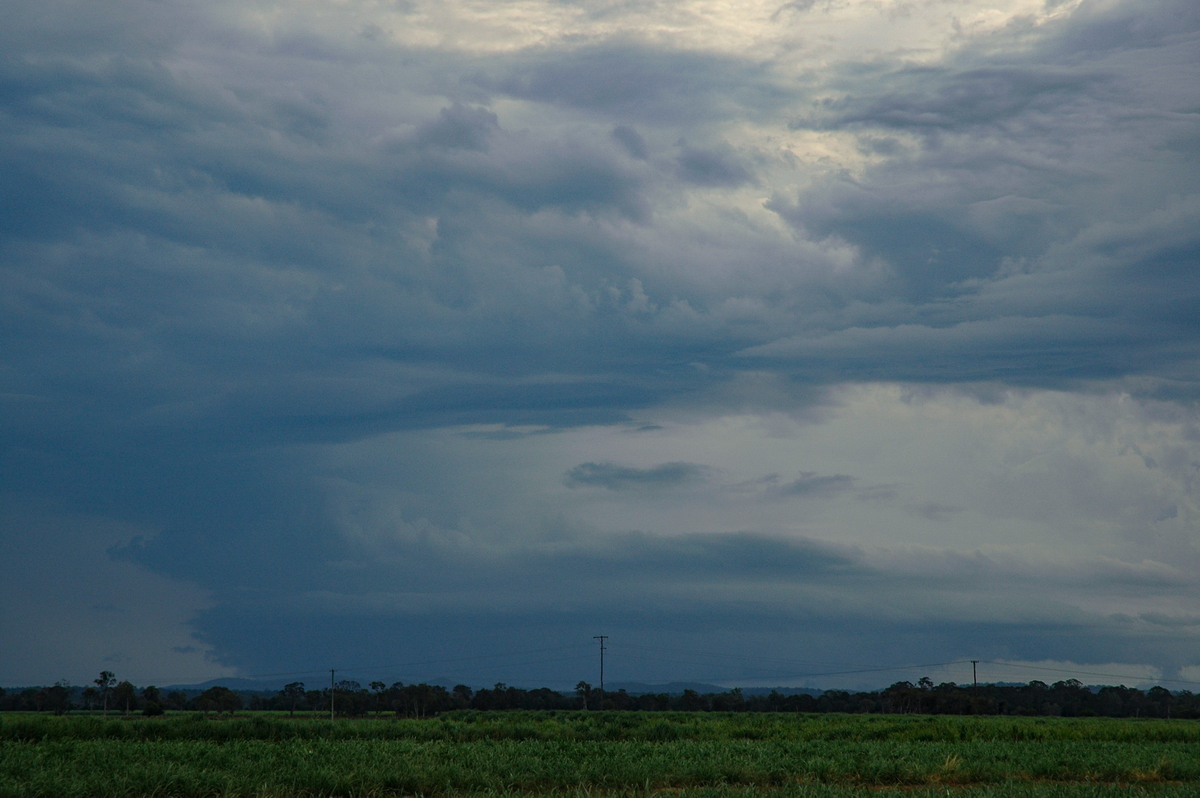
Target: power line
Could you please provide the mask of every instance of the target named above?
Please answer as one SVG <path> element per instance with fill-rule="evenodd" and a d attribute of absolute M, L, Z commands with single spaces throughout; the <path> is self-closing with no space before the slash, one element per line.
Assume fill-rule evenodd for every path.
<path fill-rule="evenodd" d="M 1128 674 L 1118 674 L 1072 669 L 1057 668 L 1046 666 L 1026 665 L 1000 661 L 979 660 L 979 662 L 1004 668 L 1009 668 L 1075 675 L 1093 676 L 1113 679 L 1134 680 L 1141 682 L 1170 683 L 1177 684 L 1200 685 L 1200 682 L 1192 680 L 1159 678 L 1150 678 L 1142 676 L 1132 676 Z"/>
<path fill-rule="evenodd" d="M 978 686 L 978 663 L 998 668 L 1144 682 L 1190 686 L 1200 685 L 1200 680 L 1157 678 L 1125 674 L 977 659 L 933 663 L 859 667 L 845 663 L 808 662 L 783 658 L 753 657 L 753 665 L 742 665 L 735 676 L 688 677 L 689 681 L 722 683 L 748 679 L 786 681 L 940 668 L 971 663 L 973 685 Z M 409 670 L 420 667 L 487 661 L 498 670 L 535 665 L 583 660 L 585 644 L 577 643 L 569 645 L 455 657 L 446 657 L 380 665 L 339 666 L 336 670 L 348 672 Z M 718 664 L 713 660 L 731 661 L 731 653 L 659 646 L 650 647 L 621 642 L 621 651 L 636 652 L 636 658 L 645 661 L 708 668 Z M 332 671 L 328 668 L 251 674 L 227 678 L 262 679 L 315 675 Z M 600 688 L 603 695 L 608 635 L 593 635 L 600 645 Z M 535 655 L 576 652 L 567 656 L 544 657 Z M 517 662 L 502 660 L 521 657 Z"/>

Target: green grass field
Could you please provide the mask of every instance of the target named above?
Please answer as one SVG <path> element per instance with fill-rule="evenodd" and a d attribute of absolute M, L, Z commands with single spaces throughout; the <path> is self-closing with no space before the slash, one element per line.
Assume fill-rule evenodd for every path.
<path fill-rule="evenodd" d="M 461 712 L 430 720 L 294 718 L 272 715 L 209 719 L 191 714 L 156 718 L 0 716 L 0 797 L 275 796 L 661 796 L 665 798 L 730 798 L 761 795 L 795 798 L 857 796 L 1200 796 L 1200 724 L 1193 721 L 924 716 L 603 713 Z"/>

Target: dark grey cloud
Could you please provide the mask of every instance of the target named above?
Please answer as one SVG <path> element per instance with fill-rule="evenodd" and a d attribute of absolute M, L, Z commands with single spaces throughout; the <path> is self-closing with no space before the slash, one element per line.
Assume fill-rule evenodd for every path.
<path fill-rule="evenodd" d="M 949 661 L 969 650 L 986 659 L 1047 659 L 1122 662 L 1129 635 L 1095 635 L 1098 627 L 1115 631 L 1129 622 L 1058 603 L 1044 594 L 1043 580 L 1056 578 L 1049 570 L 1027 563 L 999 563 L 977 555 L 965 563 L 926 557 L 918 570 L 900 574 L 885 560 L 871 561 L 861 550 L 809 541 L 782 541 L 751 534 L 697 535 L 668 538 L 636 533 L 548 548 L 521 550 L 502 560 L 415 547 L 397 548 L 394 561 L 341 572 L 339 580 L 287 603 L 250 598 L 206 611 L 199 624 L 243 672 L 268 672 L 276 656 L 312 668 L 333 661 L 349 666 L 344 651 L 372 652 L 362 665 L 400 663 L 396 678 L 417 679 L 435 675 L 422 662 L 447 660 L 461 679 L 574 684 L 580 666 L 528 655 L 523 666 L 499 675 L 505 661 L 472 662 L 482 640 L 487 650 L 520 652 L 577 644 L 581 629 L 603 629 L 624 650 L 613 666 L 663 680 L 686 671 L 690 678 L 790 678 L 832 669 L 801 665 L 816 660 L 864 663 L 882 646 L 894 654 L 888 663 Z M 1133 636 L 1186 662 L 1186 620 L 1152 617 Z M 981 611 L 975 601 L 1001 603 L 1014 585 L 1036 598 L 1011 620 Z M 399 632 L 397 643 L 377 639 L 381 623 Z M 278 639 L 281 649 L 268 655 L 253 639 Z M 746 644 L 761 652 L 749 668 L 740 655 Z M 1115 573 L 1098 572 L 1090 577 L 1098 588 Z M 652 646 L 664 663 L 634 653 Z M 856 631 L 850 639 L 831 631 L 849 626 Z M 283 637 L 272 631 L 281 624 L 291 632 Z M 724 643 L 714 651 L 713 635 Z M 469 630 L 487 630 L 484 639 Z"/>
<path fill-rule="evenodd" d="M 631 124 L 696 123 L 732 115 L 756 117 L 777 107 L 781 98 L 793 93 L 774 78 L 766 65 L 751 59 L 708 52 L 663 48 L 633 41 L 616 41 L 564 49 L 536 49 L 494 62 L 473 76 L 473 82 L 486 90 L 543 103 L 567 106 Z"/>
<path fill-rule="evenodd" d="M 1063 25 L 1059 35 L 1041 46 L 1046 50 L 1058 53 L 1083 55 L 1107 52 L 1130 52 L 1180 46 L 1186 48 L 1191 39 L 1191 35 L 1200 25 L 1200 13 L 1196 7 L 1185 0 L 1169 0 L 1142 6 L 1119 4 L 1082 7 L 1068 25 Z"/>
<path fill-rule="evenodd" d="M 1012 384 L 1065 385 L 1078 380 L 1113 379 L 1139 370 L 1138 355 L 1148 355 L 1152 360 L 1141 365 L 1151 365 L 1162 356 L 1169 357 L 1173 345 L 1160 339 L 1161 353 L 1155 353 L 1155 332 L 1120 323 L 1066 316 L 1021 318 L 999 318 L 984 322 L 955 324 L 944 327 L 915 324 L 841 330 L 814 338 L 800 336 L 745 350 L 747 356 L 782 362 L 803 361 L 808 372 L 831 378 L 836 374 L 865 380 L 894 378 L 926 382 L 1002 379 Z M 859 359 L 856 354 L 868 348 L 880 356 L 890 352 L 891 359 Z"/>
<path fill-rule="evenodd" d="M 933 385 L 984 384 L 1002 398 L 1012 386 L 1087 390 L 1118 383 L 1185 416 L 1195 403 L 1200 205 L 1196 190 L 1199 14 L 1191 2 L 1092 5 L 1036 30 L 1013 28 L 921 67 L 878 61 L 797 74 L 768 54 L 730 55 L 601 35 L 491 52 L 394 44 L 385 22 L 344 36 L 296 12 L 267 33 L 235 7 L 120 2 L 97 6 L 66 1 L 14 6 L 0 40 L 0 476 L 6 505 L 37 508 L 4 517 L 5 538 L 69 527 L 53 550 L 86 577 L 85 558 L 182 599 L 169 648 L 178 656 L 204 652 L 244 672 L 368 651 L 385 621 L 431 652 L 463 658 L 472 627 L 532 644 L 539 624 L 564 639 L 619 619 L 622 631 L 652 639 L 667 625 L 677 647 L 710 628 L 765 646 L 784 622 L 802 638 L 867 658 L 869 631 L 900 653 L 1113 657 L 1139 639 L 1185 663 L 1177 618 L 1130 610 L 1123 625 L 1061 597 L 1065 619 L 1056 624 L 1023 607 L 1002 618 L 979 609 L 1004 593 L 971 594 L 948 574 L 936 583 L 971 608 L 931 626 L 931 581 L 872 566 L 863 550 L 816 541 L 823 519 L 724 525 L 707 512 L 733 492 L 703 492 L 729 439 L 688 451 L 550 455 L 533 444 L 614 424 L 664 434 L 666 408 L 689 424 L 702 414 L 776 412 L 821 426 L 829 386 L 882 379 Z M 867 475 L 850 462 L 755 490 L 761 496 L 871 498 L 946 524 L 980 512 L 981 500 L 914 497 L 899 475 Z M 1090 565 L 1069 586 L 1099 596 L 1104 573 L 1124 597 L 1189 588 L 1152 571 L 1139 577 Z M 1189 515 L 1183 498 L 1154 495 L 1151 533 L 1129 521 L 1129 540 L 1169 539 Z M 676 513 L 672 534 L 597 511 L 607 500 Z M 146 618 L 128 595 L 110 593 L 80 585 L 78 606 L 119 608 L 94 615 Z M 39 570 L 51 609 L 69 607 L 73 586 Z M 1187 472 L 1189 437 L 1176 450 L 1155 453 L 1160 471 Z M 1016 580 L 995 563 L 954 563 L 946 572 Z M 531 459 L 491 454 L 487 445 L 527 440 Z M 898 589 L 907 603 L 881 621 L 881 598 Z M 843 169 L 805 147 L 852 153 Z M 762 187 L 766 208 L 744 206 L 747 186 Z M 1054 592 L 1056 581 L 1035 574 L 1037 591 Z M 832 632 L 853 622 L 855 641 Z"/>
<path fill-rule="evenodd" d="M 595 486 L 617 491 L 628 490 L 654 490 L 674 487 L 696 482 L 702 479 L 707 471 L 705 467 L 697 464 L 682 462 L 670 462 L 646 468 L 624 466 L 609 462 L 588 462 L 575 466 L 567 472 L 566 481 L 569 486 Z"/>
<path fill-rule="evenodd" d="M 635 533 L 591 540 L 575 540 L 565 547 L 517 550 L 498 561 L 488 557 L 440 550 L 419 544 L 398 546 L 381 564 L 378 551 L 361 568 L 343 569 L 327 590 L 316 589 L 283 605 L 264 594 L 213 608 L 199 619 L 207 641 L 238 658 L 232 662 L 245 672 L 267 669 L 273 660 L 250 641 L 280 622 L 291 631 L 273 656 L 314 665 L 333 658 L 348 665 L 340 651 L 362 651 L 368 628 L 383 623 L 402 631 L 405 645 L 372 647 L 377 663 L 448 658 L 464 679 L 498 679 L 495 661 L 472 666 L 466 663 L 482 638 L 461 635 L 474 626 L 489 629 L 499 652 L 574 643 L 583 628 L 621 629 L 627 644 L 650 640 L 645 636 L 662 622 L 677 632 L 735 628 L 739 621 L 723 607 L 729 589 L 738 594 L 782 580 L 827 580 L 835 575 L 862 571 L 855 551 L 810 541 L 783 542 L 751 534 L 695 535 L 672 538 Z M 792 609 L 772 608 L 765 602 L 756 609 L 758 629 L 796 620 L 806 613 L 839 614 L 815 603 Z M 537 666 L 534 670 L 518 671 L 520 679 L 577 680 L 561 667 Z M 403 678 L 430 678 L 419 664 Z M 696 582 L 711 584 L 708 597 L 695 595 Z M 502 595 L 512 598 L 486 601 L 487 609 L 480 609 L 479 597 Z M 316 634 L 306 653 L 299 641 Z M 535 639 L 519 630 L 539 629 Z"/>
<path fill-rule="evenodd" d="M 612 137 L 619 142 L 629 155 L 640 160 L 644 160 L 648 157 L 649 153 L 645 139 L 632 127 L 625 125 L 618 125 L 612 129 Z"/>
<path fill-rule="evenodd" d="M 963 507 L 951 506 L 935 502 L 927 502 L 910 508 L 911 511 L 931 521 L 947 521 L 963 511 Z"/>
<path fill-rule="evenodd" d="M 1094 102 L 1112 100 L 1113 75 L 1062 68 L 1036 68 L 1025 65 L 997 65 L 975 68 L 909 67 L 887 75 L 884 79 L 892 90 L 885 95 L 849 95 L 823 103 L 820 111 L 830 119 L 823 124 L 840 127 L 860 125 L 933 136 L 940 131 L 971 131 L 977 134 L 989 128 L 1002 132 L 1015 124 L 1033 124 L 1038 120 L 1060 122 L 1090 107 Z M 807 126 L 798 120 L 791 125 L 798 128 Z"/>
<path fill-rule="evenodd" d="M 794 128 L 852 133 L 877 160 L 859 177 L 833 176 L 822 189 L 791 198 L 776 196 L 769 205 L 798 229 L 822 239 L 847 242 L 880 267 L 890 296 L 904 299 L 868 324 L 821 330 L 817 337 L 860 342 L 839 353 L 840 368 L 908 379 L 932 379 L 952 371 L 955 379 L 996 379 L 1049 384 L 1065 379 L 1113 378 L 1133 373 L 1173 374 L 1174 340 L 1192 335 L 1181 314 L 1196 295 L 1187 264 L 1198 243 L 1177 224 L 1198 219 L 1192 191 L 1179 187 L 1183 205 L 1162 195 L 1145 206 L 1131 198 L 1192 170 L 1193 121 L 1184 121 L 1199 98 L 1172 80 L 1148 90 L 1149 75 L 1170 63 L 1177 70 L 1182 53 L 1197 42 L 1195 11 L 1164 2 L 1146 20 L 1153 33 L 1141 32 L 1124 6 L 1050 25 L 1031 50 L 965 51 L 935 66 L 889 68 L 875 63 L 833 79 L 848 87 L 793 122 Z M 795 348 L 797 363 L 820 362 L 819 346 Z M 1173 45 L 1149 50 L 1164 41 L 1166 18 L 1176 25 Z M 937 340 L 962 348 L 950 356 Z M 1121 43 L 1109 37 L 1114 30 L 1126 31 Z M 872 353 L 857 359 L 852 350 Z"/>
<path fill-rule="evenodd" d="M 748 533 L 694 534 L 674 538 L 632 534 L 606 541 L 607 545 L 583 554 L 595 562 L 606 561 L 628 572 L 643 571 L 686 582 L 698 574 L 722 575 L 736 579 L 751 579 L 787 577 L 802 578 L 859 568 L 859 554 L 852 549 L 808 540 L 785 541 Z"/>
<path fill-rule="evenodd" d="M 681 175 L 688 182 L 704 186 L 737 186 L 754 181 L 753 175 L 734 153 L 727 148 L 721 149 L 699 149 L 684 145 L 684 150 L 677 159 Z"/>
<path fill-rule="evenodd" d="M 1200 626 L 1200 617 L 1186 617 L 1182 618 L 1175 616 L 1169 616 L 1158 613 L 1146 613 L 1139 617 L 1147 622 L 1168 627 L 1193 627 Z"/>
<path fill-rule="evenodd" d="M 829 497 L 854 489 L 856 481 L 854 477 L 842 474 L 828 475 L 822 475 L 815 472 L 802 472 L 798 478 L 781 484 L 773 484 L 767 489 L 767 494 L 774 498 L 811 497 Z"/>
<path fill-rule="evenodd" d="M 784 540 L 747 532 L 663 536 L 642 532 L 584 536 L 565 533 L 540 545 L 523 546 L 494 557 L 485 554 L 463 557 L 463 553 L 416 540 L 395 543 L 394 547 L 361 552 L 360 557 L 386 559 L 386 568 L 367 566 L 359 571 L 356 588 L 364 594 L 395 589 L 396 566 L 401 568 L 405 590 L 443 594 L 506 592 L 524 585 L 531 593 L 523 603 L 535 605 L 546 599 L 537 597 L 539 590 L 549 594 L 573 584 L 577 602 L 604 604 L 610 600 L 609 589 L 614 584 L 645 597 L 656 596 L 660 607 L 678 611 L 694 600 L 689 587 L 698 581 L 732 589 L 750 582 L 765 586 L 774 580 L 807 580 L 815 582 L 841 576 L 871 573 L 860 552 L 851 547 L 804 539 Z M 435 562 L 448 566 L 457 559 L 461 568 L 453 574 L 430 571 L 428 565 Z"/>
<path fill-rule="evenodd" d="M 581 141 L 542 141 L 526 134 L 511 134 L 507 147 L 493 149 L 488 157 L 455 153 L 432 154 L 427 149 L 401 150 L 397 155 L 390 187 L 398 194 L 397 198 L 415 210 L 432 210 L 446 203 L 456 204 L 462 198 L 505 203 L 524 213 L 557 209 L 568 214 L 614 212 L 633 219 L 643 218 L 646 212 L 644 199 L 640 196 L 641 179 L 616 160 L 612 154 Z M 427 128 L 419 132 L 418 143 L 428 144 L 433 133 Z M 480 129 L 475 129 L 471 135 L 480 135 Z"/>
<path fill-rule="evenodd" d="M 800 12 L 805 12 L 810 10 L 816 5 L 816 0 L 793 0 L 778 7 L 772 14 L 772 20 L 776 20 L 787 11 Z"/>
<path fill-rule="evenodd" d="M 499 127 L 497 115 L 484 108 L 471 108 L 457 103 L 441 110 L 437 119 L 418 126 L 416 139 L 418 144 L 436 147 L 482 150 L 486 149 L 490 137 Z"/>

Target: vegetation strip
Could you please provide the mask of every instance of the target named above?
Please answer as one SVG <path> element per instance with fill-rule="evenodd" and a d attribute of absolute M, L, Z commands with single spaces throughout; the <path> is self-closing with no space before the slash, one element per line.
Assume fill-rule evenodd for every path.
<path fill-rule="evenodd" d="M 1200 794 L 1200 725 L 1189 721 L 905 716 L 791 715 L 698 713 L 528 712 L 483 713 L 467 711 L 426 720 L 297 718 L 265 714 L 216 719 L 197 714 L 123 719 L 84 716 L 0 715 L 0 798 L 43 796 L 403 796 L 675 796 L 727 798 L 763 793 L 790 798 L 803 796 L 955 794 L 989 796 L 1176 796 Z"/>
<path fill-rule="evenodd" d="M 960 685 L 950 682 L 935 685 L 929 678 L 898 682 L 881 691 L 861 692 L 830 690 L 821 693 L 732 690 L 706 693 L 687 688 L 678 693 L 628 693 L 623 689 L 602 691 L 581 680 L 572 694 L 543 688 L 525 689 L 498 683 L 492 688 L 476 689 L 460 684 L 448 690 L 441 685 L 370 682 L 369 689 L 350 679 L 313 689 L 302 682 L 290 682 L 277 691 L 245 689 L 239 691 L 218 684 L 204 689 L 161 689 L 152 685 L 139 689 L 129 681 L 118 681 L 112 671 L 102 671 L 92 686 L 78 687 L 62 681 L 50 687 L 31 687 L 9 692 L 0 687 L 0 711 L 48 711 L 59 715 L 78 708 L 157 715 L 169 710 L 232 713 L 247 709 L 252 711 L 329 712 L 350 717 L 384 714 L 422 718 L 457 710 L 584 710 L 894 714 L 1015 715 L 1019 716 L 1200 718 L 1200 696 L 1188 691 L 1172 692 L 1160 686 L 1144 691 L 1122 686 L 1085 686 L 1074 678 L 1050 684 L 1035 680 L 1023 685 L 1000 684 Z"/>

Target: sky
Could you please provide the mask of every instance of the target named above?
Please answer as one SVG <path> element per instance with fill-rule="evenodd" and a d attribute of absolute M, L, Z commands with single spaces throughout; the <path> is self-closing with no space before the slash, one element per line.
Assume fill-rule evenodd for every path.
<path fill-rule="evenodd" d="M 0 17 L 0 684 L 89 683 L 103 668 L 143 686 L 239 677 L 321 682 L 331 669 L 386 681 L 567 686 L 598 679 L 600 641 L 608 681 L 872 688 L 900 680 L 1122 683 L 1200 689 L 1200 6 L 1191 0 L 268 0 L 14 0 Z"/>

